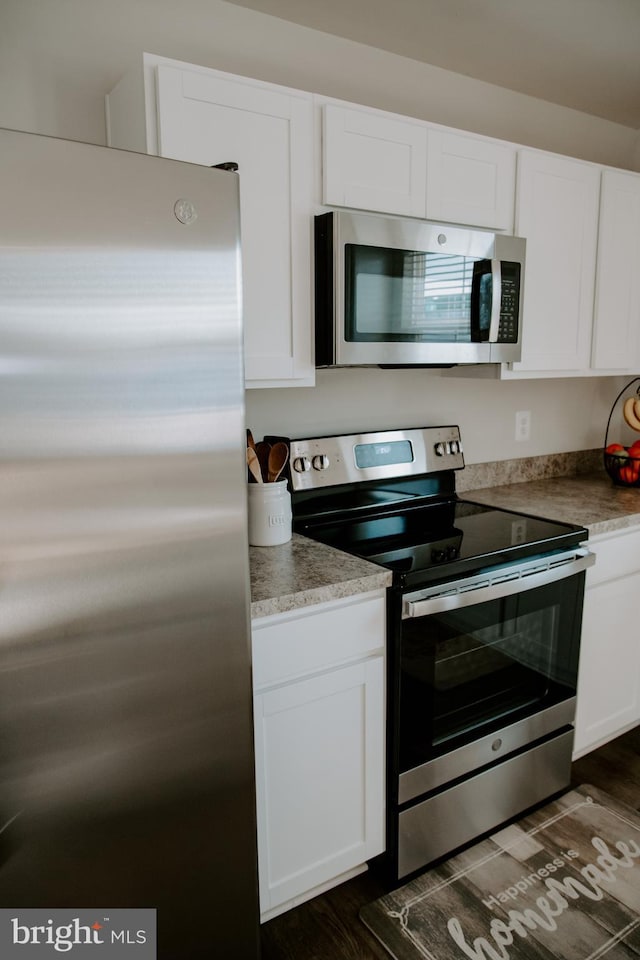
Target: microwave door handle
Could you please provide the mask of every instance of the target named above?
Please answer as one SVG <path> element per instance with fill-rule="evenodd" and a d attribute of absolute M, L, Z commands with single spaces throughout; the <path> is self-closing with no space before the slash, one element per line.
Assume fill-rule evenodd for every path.
<path fill-rule="evenodd" d="M 492 293 L 491 314 L 488 341 L 492 344 L 498 342 L 502 298 L 501 267 L 501 261 L 497 259 L 491 259 L 491 268 L 492 284 L 491 289 Z"/>

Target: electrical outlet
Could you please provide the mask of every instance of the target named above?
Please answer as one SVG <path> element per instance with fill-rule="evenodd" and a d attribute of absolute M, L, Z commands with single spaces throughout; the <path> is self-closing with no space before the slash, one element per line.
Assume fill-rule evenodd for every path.
<path fill-rule="evenodd" d="M 518 411 L 515 415 L 515 441 L 526 441 L 530 439 L 530 433 L 531 415 L 530 411 Z"/>

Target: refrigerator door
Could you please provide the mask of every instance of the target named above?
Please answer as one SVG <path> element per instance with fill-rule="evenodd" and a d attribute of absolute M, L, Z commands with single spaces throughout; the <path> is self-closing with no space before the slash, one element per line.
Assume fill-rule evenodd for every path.
<path fill-rule="evenodd" d="M 258 931 L 246 513 L 246 480 L 241 329 L 238 177 L 233 173 L 37 135 L 0 130 L 0 828 L 0 907 L 152 907 L 158 910 L 159 957 L 257 956 Z"/>

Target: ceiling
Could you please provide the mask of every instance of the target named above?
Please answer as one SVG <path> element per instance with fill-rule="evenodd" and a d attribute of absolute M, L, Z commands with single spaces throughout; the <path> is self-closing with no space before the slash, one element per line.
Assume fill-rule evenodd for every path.
<path fill-rule="evenodd" d="M 238 5 L 443 68 L 594 115 L 640 130 L 640 0 L 229 0 Z"/>

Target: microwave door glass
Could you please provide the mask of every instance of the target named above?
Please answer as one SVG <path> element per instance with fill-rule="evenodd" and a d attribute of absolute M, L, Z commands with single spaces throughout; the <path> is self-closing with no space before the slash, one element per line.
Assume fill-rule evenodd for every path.
<path fill-rule="evenodd" d="M 414 341 L 440 343 L 470 342 L 478 339 L 472 320 L 472 292 L 474 267 L 478 259 L 450 254 L 383 248 L 353 244 L 345 244 L 345 331 L 347 341 Z"/>

